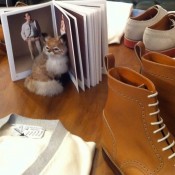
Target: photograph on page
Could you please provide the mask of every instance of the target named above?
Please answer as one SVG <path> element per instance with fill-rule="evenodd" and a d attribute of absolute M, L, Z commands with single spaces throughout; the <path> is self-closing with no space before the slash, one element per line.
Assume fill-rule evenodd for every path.
<path fill-rule="evenodd" d="M 37 9 L 25 9 L 20 12 L 18 11 L 14 11 L 6 13 L 2 15 L 1 20 L 3 24 L 3 28 L 5 39 L 10 69 L 11 75 L 12 80 L 14 81 L 27 77 L 31 72 L 32 65 L 35 58 L 42 52 L 43 46 L 43 40 L 42 33 L 49 33 L 50 35 L 54 35 L 54 32 L 52 18 L 51 6 L 50 5 L 45 7 Z M 30 26 L 28 22 L 28 21 L 31 20 Z"/>

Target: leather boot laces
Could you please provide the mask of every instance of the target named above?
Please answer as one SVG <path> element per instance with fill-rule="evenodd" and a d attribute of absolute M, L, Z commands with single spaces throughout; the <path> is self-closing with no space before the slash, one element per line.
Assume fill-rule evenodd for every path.
<path fill-rule="evenodd" d="M 166 126 L 163 122 L 163 120 L 159 115 L 158 120 L 157 122 L 151 122 L 151 125 L 156 126 L 154 125 L 158 125 L 158 127 L 161 126 L 158 130 L 157 128 L 155 131 L 152 132 L 155 134 L 159 132 L 162 132 L 163 134 L 163 131 Z M 170 149 L 173 150 L 173 146 L 175 145 L 175 141 L 173 139 L 172 143 L 167 146 L 161 149 L 163 150 L 161 151 L 165 151 Z M 163 136 L 162 138 L 157 140 L 158 143 L 165 141 L 169 138 L 170 134 L 169 131 L 165 136 L 161 135 Z M 150 113 L 148 114 L 151 116 L 157 116 L 160 112 L 160 111 L 158 108 L 157 111 Z M 150 107 L 154 107 L 158 106 L 159 102 L 157 100 L 157 102 L 150 104 L 147 105 Z M 155 93 L 147 96 L 149 97 L 147 98 L 155 98 L 158 94 L 158 92 Z M 167 158 L 169 159 L 173 159 L 171 158 L 175 157 L 175 153 L 173 153 Z"/>

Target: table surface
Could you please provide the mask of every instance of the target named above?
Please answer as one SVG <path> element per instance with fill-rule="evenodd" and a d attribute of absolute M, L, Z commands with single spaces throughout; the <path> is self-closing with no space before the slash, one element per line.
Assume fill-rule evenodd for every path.
<path fill-rule="evenodd" d="M 113 175 L 113 173 L 104 160 L 101 153 L 101 147 L 102 115 L 103 109 L 106 101 L 107 95 L 107 76 L 103 74 L 103 80 L 96 86 L 86 90 L 85 92 L 81 91 L 78 93 L 74 86 L 72 82 L 70 82 L 66 85 L 63 93 L 57 96 L 53 97 L 45 97 L 39 96 L 29 92 L 24 86 L 24 80 L 20 80 L 15 82 L 12 82 L 10 77 L 8 61 L 6 56 L 0 56 L 0 116 L 1 118 L 11 113 L 15 113 L 27 117 L 37 119 L 57 119 L 61 121 L 65 128 L 73 134 L 77 135 L 81 137 L 86 141 L 92 141 L 96 142 L 96 151 L 92 167 L 91 175 Z M 123 43 L 119 44 L 109 45 L 109 52 L 114 54 L 116 61 L 116 66 L 126 66 L 131 68 L 137 71 L 139 70 L 139 63 L 135 56 L 134 51 L 123 46 Z"/>

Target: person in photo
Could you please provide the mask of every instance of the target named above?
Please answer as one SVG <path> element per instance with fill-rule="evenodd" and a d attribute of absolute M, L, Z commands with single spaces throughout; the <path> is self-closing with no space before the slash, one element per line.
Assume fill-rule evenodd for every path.
<path fill-rule="evenodd" d="M 66 33 L 66 29 L 64 19 L 63 13 L 61 19 L 60 31 L 61 35 L 64 35 Z"/>
<path fill-rule="evenodd" d="M 37 21 L 37 20 L 32 19 L 31 14 L 28 12 L 27 11 L 24 15 L 25 23 L 22 24 L 21 33 L 21 35 L 24 41 L 27 42 L 28 46 L 31 56 L 32 59 L 36 58 L 35 57 L 34 48 L 35 46 L 38 52 L 39 55 L 42 52 L 41 41 L 40 42 L 41 32 L 40 27 L 38 22 Z"/>

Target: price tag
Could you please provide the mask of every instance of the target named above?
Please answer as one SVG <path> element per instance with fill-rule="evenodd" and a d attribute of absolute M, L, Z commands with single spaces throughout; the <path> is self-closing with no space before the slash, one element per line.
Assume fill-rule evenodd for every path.
<path fill-rule="evenodd" d="M 18 132 L 19 134 L 20 132 L 20 136 L 25 136 L 29 138 L 36 139 L 40 139 L 44 136 L 45 130 L 43 127 L 37 126 L 29 125 L 15 124 L 14 126 L 14 130 Z"/>

